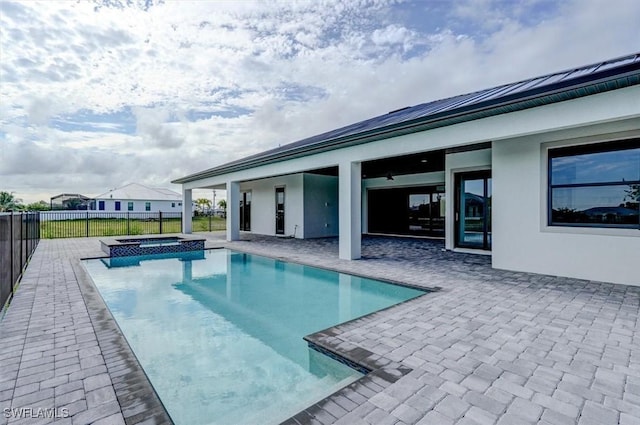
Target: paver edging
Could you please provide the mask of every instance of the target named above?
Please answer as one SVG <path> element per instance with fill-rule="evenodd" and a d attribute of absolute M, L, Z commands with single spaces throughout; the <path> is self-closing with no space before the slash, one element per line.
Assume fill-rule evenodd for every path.
<path fill-rule="evenodd" d="M 98 344 L 104 357 L 108 372 L 111 377 L 116 395 L 122 411 L 123 416 L 127 425 L 132 425 L 143 422 L 150 421 L 156 424 L 174 424 L 166 409 L 149 380 L 138 360 L 89 275 L 80 260 L 73 260 L 72 266 L 98 340 Z M 127 365 L 123 372 L 118 369 L 122 364 Z"/>

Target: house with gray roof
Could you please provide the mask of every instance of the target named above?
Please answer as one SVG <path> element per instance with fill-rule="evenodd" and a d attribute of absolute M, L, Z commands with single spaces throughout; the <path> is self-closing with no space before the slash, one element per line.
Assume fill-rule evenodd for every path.
<path fill-rule="evenodd" d="M 90 210 L 110 212 L 178 212 L 182 211 L 182 198 L 181 194 L 171 190 L 163 188 L 153 188 L 137 183 L 131 183 L 118 188 L 112 189 L 93 198 L 90 206 Z"/>
<path fill-rule="evenodd" d="M 446 250 L 492 255 L 492 267 L 595 280 L 640 285 L 635 259 L 640 251 L 640 54 L 635 54 L 397 110 L 174 180 L 183 187 L 183 232 L 191 233 L 190 209 L 193 189 L 223 189 L 227 191 L 227 240 L 238 240 L 241 231 L 300 238 L 339 237 L 339 259 L 356 260 L 360 258 L 362 234 L 382 234 L 415 237 L 443 238 Z"/>

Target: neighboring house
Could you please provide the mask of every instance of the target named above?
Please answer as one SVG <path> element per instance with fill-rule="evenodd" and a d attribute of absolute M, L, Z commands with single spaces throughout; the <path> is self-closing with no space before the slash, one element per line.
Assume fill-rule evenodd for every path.
<path fill-rule="evenodd" d="M 130 184 L 114 189 L 97 196 L 91 202 L 91 210 L 111 212 L 182 212 L 182 196 L 178 193 L 168 189 L 148 187 L 137 183 L 130 183 Z"/>
<path fill-rule="evenodd" d="M 236 240 L 243 228 L 259 234 L 293 236 L 300 238 L 339 236 L 339 258 L 348 260 L 361 258 L 361 235 L 368 232 L 444 236 L 446 250 L 489 253 L 496 268 L 640 285 L 637 262 L 640 245 L 639 189 L 640 185 L 640 54 L 633 55 L 399 110 L 175 180 L 182 186 L 184 200 L 191 201 L 193 188 L 227 189 L 227 239 Z M 421 199 L 420 226 L 410 222 L 410 198 Z M 190 214 L 183 222 L 183 232 L 191 232 Z"/>
<path fill-rule="evenodd" d="M 90 198 L 80 194 L 61 194 L 50 198 L 50 206 L 51 210 L 87 210 L 89 206 L 90 202 Z"/>

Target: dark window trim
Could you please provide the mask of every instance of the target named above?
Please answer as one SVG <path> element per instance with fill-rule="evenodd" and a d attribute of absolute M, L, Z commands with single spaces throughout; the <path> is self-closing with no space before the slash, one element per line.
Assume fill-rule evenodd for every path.
<path fill-rule="evenodd" d="M 552 184 L 552 170 L 551 163 L 553 159 L 558 158 L 588 154 L 621 151 L 640 148 L 640 138 L 633 138 L 614 141 L 585 144 L 554 148 L 547 149 L 547 225 L 550 227 L 593 228 L 640 229 L 640 218 L 638 224 L 619 224 L 597 223 L 560 223 L 552 221 L 552 202 L 554 189 L 568 188 L 599 187 L 640 184 L 640 180 L 581 183 L 563 184 Z"/>
<path fill-rule="evenodd" d="M 563 184 L 558 184 L 550 185 L 550 187 L 554 189 L 557 188 L 562 188 L 585 187 L 591 187 L 614 186 L 635 184 L 639 184 L 640 180 L 624 180 L 620 181 L 603 182 L 593 183 L 585 183 Z"/>
<path fill-rule="evenodd" d="M 456 248 L 477 249 L 477 250 L 492 251 L 492 239 L 490 243 L 488 236 L 488 232 L 489 220 L 486 219 L 489 215 L 489 207 L 487 202 L 483 207 L 484 222 L 483 225 L 483 241 L 482 248 L 468 243 L 460 243 L 460 222 L 462 205 L 461 204 L 461 187 L 462 179 L 468 180 L 475 179 L 483 179 L 483 193 L 488 196 L 489 190 L 489 180 L 493 180 L 493 169 L 485 169 L 481 170 L 456 172 L 454 178 L 454 244 Z"/>
<path fill-rule="evenodd" d="M 578 155 L 604 152 L 608 152 L 638 148 L 640 147 L 640 138 L 626 139 L 608 142 L 602 142 L 592 143 L 562 147 L 552 148 L 549 149 L 549 153 L 554 152 L 553 158 L 572 156 Z M 549 154 L 549 160 L 553 157 Z"/>

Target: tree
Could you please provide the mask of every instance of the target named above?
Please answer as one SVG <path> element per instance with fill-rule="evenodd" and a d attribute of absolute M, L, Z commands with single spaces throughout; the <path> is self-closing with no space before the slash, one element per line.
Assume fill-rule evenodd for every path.
<path fill-rule="evenodd" d="M 36 202 L 26 205 L 26 210 L 31 211 L 46 211 L 50 210 L 50 204 L 43 200 Z"/>
<path fill-rule="evenodd" d="M 625 196 L 624 200 L 628 199 L 632 202 L 639 202 L 640 200 L 640 184 L 628 184 L 629 188 L 624 191 L 625 192 Z"/>
<path fill-rule="evenodd" d="M 225 199 L 221 199 L 218 203 L 218 207 L 221 209 L 226 212 L 227 204 L 226 200 Z"/>
<path fill-rule="evenodd" d="M 625 195 L 623 201 L 619 206 L 622 207 L 638 210 L 640 203 L 640 184 L 628 184 L 629 188 L 624 190 Z"/>
<path fill-rule="evenodd" d="M 204 198 L 200 198 L 195 201 L 195 203 L 201 212 L 202 211 L 206 211 L 204 210 L 210 208 L 211 204 L 211 200 Z"/>
<path fill-rule="evenodd" d="M 0 212 L 3 212 L 23 209 L 22 200 L 15 197 L 13 192 L 9 192 L 1 191 L 0 194 Z"/>

